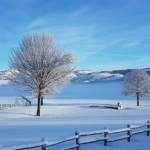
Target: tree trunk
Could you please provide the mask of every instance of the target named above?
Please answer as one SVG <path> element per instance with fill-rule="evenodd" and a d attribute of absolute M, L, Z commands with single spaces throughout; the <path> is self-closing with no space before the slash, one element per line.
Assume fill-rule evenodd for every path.
<path fill-rule="evenodd" d="M 43 106 L 43 95 L 41 98 L 41 106 Z"/>
<path fill-rule="evenodd" d="M 38 98 L 37 113 L 37 116 L 40 116 L 40 112 L 41 100 L 41 93 L 39 93 Z"/>
<path fill-rule="evenodd" d="M 137 106 L 139 106 L 139 93 L 137 93 Z"/>

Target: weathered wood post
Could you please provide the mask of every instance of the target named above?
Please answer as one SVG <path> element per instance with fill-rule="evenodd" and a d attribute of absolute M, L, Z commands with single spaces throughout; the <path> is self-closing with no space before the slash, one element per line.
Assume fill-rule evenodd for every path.
<path fill-rule="evenodd" d="M 104 127 L 104 131 L 105 129 L 104 134 L 104 138 L 108 138 L 107 134 L 108 136 L 108 131 L 107 127 Z M 107 146 L 107 139 L 105 139 L 104 142 L 104 146 Z"/>
<path fill-rule="evenodd" d="M 7 109 L 7 104 L 5 104 L 5 108 Z"/>
<path fill-rule="evenodd" d="M 10 108 L 12 108 L 12 104 L 10 104 Z"/>
<path fill-rule="evenodd" d="M 150 131 L 147 131 L 147 136 L 149 136 Z M 147 125 L 147 129 L 150 129 L 150 125 Z M 150 121 L 148 119 L 147 123 L 150 124 Z"/>
<path fill-rule="evenodd" d="M 77 134 L 78 138 L 76 140 L 76 144 L 79 145 L 80 145 L 79 141 L 80 135 L 80 131 L 76 130 L 75 133 L 76 136 Z M 79 150 L 79 147 L 77 147 L 76 150 Z"/>
<path fill-rule="evenodd" d="M 27 97 L 22 96 L 22 97 L 31 107 L 31 101 L 26 98 Z"/>
<path fill-rule="evenodd" d="M 46 150 L 46 143 L 49 142 L 45 139 L 47 138 L 43 138 L 42 137 L 41 142 L 43 142 L 43 145 L 41 146 L 41 150 Z"/>
<path fill-rule="evenodd" d="M 130 143 L 131 131 L 127 131 L 127 135 L 129 135 L 129 137 L 127 139 L 128 143 L 129 141 Z M 131 124 L 127 124 L 127 128 L 129 128 L 130 130 Z"/>
<path fill-rule="evenodd" d="M 24 104 L 23 102 L 23 106 L 24 108 Z"/>

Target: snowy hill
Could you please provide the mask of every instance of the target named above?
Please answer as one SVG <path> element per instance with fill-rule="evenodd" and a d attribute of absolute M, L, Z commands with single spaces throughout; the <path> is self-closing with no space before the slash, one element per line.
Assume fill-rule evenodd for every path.
<path fill-rule="evenodd" d="M 71 81 L 74 82 L 78 82 L 76 83 L 81 82 L 94 82 L 99 81 L 118 80 L 123 78 L 123 75 L 119 73 L 113 74 L 115 73 L 104 72 L 100 72 L 88 71 L 84 70 L 86 71 L 76 71 L 74 72 L 75 76 Z"/>
<path fill-rule="evenodd" d="M 74 74 L 74 78 L 70 81 L 78 83 L 81 82 L 92 82 L 103 81 L 107 81 L 122 80 L 124 76 L 125 75 L 129 72 L 133 70 L 131 69 L 128 69 L 124 70 L 118 70 L 106 71 L 96 72 L 89 70 L 75 71 Z M 150 69 L 148 68 L 146 68 L 142 70 L 146 71 L 150 76 Z"/>
<path fill-rule="evenodd" d="M 129 72 L 133 70 L 131 69 L 128 69 L 124 70 L 119 70 L 105 71 L 97 72 L 90 70 L 86 70 L 74 71 L 74 73 L 70 75 L 73 77 L 71 81 L 73 83 L 91 82 L 108 81 L 114 81 L 123 80 L 124 75 L 125 75 Z M 8 70 L 4 71 L 0 71 L 0 85 L 7 84 L 8 82 L 7 80 L 6 82 L 6 77 L 9 76 L 10 76 L 10 71 Z M 143 70 L 147 72 L 150 76 L 150 68 L 144 68 Z"/>

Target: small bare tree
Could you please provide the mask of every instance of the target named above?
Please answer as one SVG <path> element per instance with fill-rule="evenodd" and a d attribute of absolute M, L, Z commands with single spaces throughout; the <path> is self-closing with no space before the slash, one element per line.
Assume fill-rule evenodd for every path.
<path fill-rule="evenodd" d="M 41 97 L 43 99 L 44 96 L 51 96 L 57 93 L 59 93 L 59 87 L 64 84 L 68 83 L 71 78 L 70 74 L 72 73 L 74 69 L 75 68 L 70 65 L 74 63 L 75 59 L 71 53 L 67 53 L 64 48 L 60 47 L 60 45 L 56 44 L 52 41 L 52 37 L 48 34 L 43 33 L 39 34 L 36 33 L 32 34 L 24 35 L 23 38 L 19 44 L 19 47 L 13 49 L 12 52 L 12 57 L 10 57 L 9 66 L 11 73 L 11 78 L 8 79 L 13 82 L 15 84 L 19 85 L 19 89 L 23 90 L 27 92 L 31 92 L 32 94 L 38 98 L 37 112 L 37 116 L 41 116 L 40 115 Z"/>
<path fill-rule="evenodd" d="M 127 74 L 124 78 L 124 80 L 122 88 L 122 94 L 126 96 L 135 95 L 137 96 L 137 106 L 139 106 L 139 97 L 149 97 L 150 95 L 150 78 L 146 72 L 142 70 L 138 69 L 136 69 L 132 71 Z"/>

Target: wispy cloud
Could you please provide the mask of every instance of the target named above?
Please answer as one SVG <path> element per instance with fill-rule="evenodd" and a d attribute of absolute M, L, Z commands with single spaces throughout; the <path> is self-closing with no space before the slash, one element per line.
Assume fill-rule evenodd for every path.
<path fill-rule="evenodd" d="M 85 6 L 81 8 L 74 12 L 70 14 L 70 16 L 75 17 L 77 17 L 87 12 L 88 10 L 89 12 L 89 7 L 87 6 Z"/>
<path fill-rule="evenodd" d="M 86 49 L 95 50 L 100 50 L 98 51 L 103 50 L 107 47 L 107 45 L 103 45 L 95 44 L 96 45 L 92 44 L 88 43 L 90 44 L 84 45 L 85 50 Z M 93 42 L 94 42 L 94 41 L 93 40 Z"/>
<path fill-rule="evenodd" d="M 34 20 L 27 25 L 26 28 L 28 30 L 34 28 L 39 27 L 43 25 L 46 25 L 48 22 L 49 21 L 45 18 L 41 18 Z"/>
<path fill-rule="evenodd" d="M 132 43 L 128 43 L 122 46 L 125 48 L 129 48 L 135 46 L 139 44 L 138 42 L 134 42 Z"/>
<path fill-rule="evenodd" d="M 150 58 L 150 56 L 145 56 L 131 55 L 119 54 L 105 53 L 99 53 L 102 55 L 114 56 L 123 57 L 127 57 L 140 58 Z"/>
<path fill-rule="evenodd" d="M 78 51 L 74 52 L 76 57 L 77 57 L 78 61 L 78 62 L 82 62 L 86 60 L 88 59 L 86 58 L 92 57 L 90 56 L 96 55 L 102 51 L 102 50 L 93 51 L 95 50 L 91 51 Z"/>

